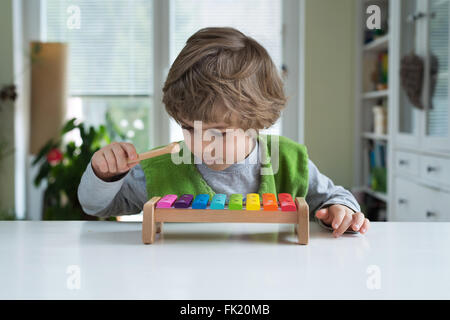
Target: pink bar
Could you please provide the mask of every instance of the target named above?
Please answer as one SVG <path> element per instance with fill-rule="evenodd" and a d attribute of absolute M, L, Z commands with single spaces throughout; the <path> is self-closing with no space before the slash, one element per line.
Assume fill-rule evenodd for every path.
<path fill-rule="evenodd" d="M 157 202 L 156 208 L 170 208 L 176 200 L 177 199 L 177 195 L 173 194 L 169 194 L 167 195 L 166 195 Z"/>

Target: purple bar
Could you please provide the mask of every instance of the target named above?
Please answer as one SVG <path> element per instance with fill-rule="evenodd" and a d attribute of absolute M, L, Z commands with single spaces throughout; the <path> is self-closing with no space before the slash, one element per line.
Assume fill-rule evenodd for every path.
<path fill-rule="evenodd" d="M 190 205 L 193 199 L 193 195 L 191 194 L 184 194 L 175 202 L 174 207 L 177 208 L 188 208 Z"/>
<path fill-rule="evenodd" d="M 169 195 L 166 195 L 157 202 L 156 208 L 170 208 L 177 198 L 177 195 L 171 194 L 167 194 Z"/>

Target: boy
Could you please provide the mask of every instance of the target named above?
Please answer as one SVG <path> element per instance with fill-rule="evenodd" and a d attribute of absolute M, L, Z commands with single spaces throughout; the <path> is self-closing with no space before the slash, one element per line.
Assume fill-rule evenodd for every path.
<path fill-rule="evenodd" d="M 175 163 L 173 155 L 164 155 L 136 163 L 129 163 L 137 158 L 136 150 L 131 143 L 113 143 L 101 149 L 95 153 L 81 180 L 78 191 L 79 200 L 86 213 L 101 217 L 139 213 L 148 199 L 155 195 L 192 193 L 193 194 L 206 193 L 242 194 L 271 192 L 276 194 L 286 192 L 296 196 L 304 196 L 320 225 L 332 231 L 336 238 L 345 232 L 365 234 L 371 224 L 360 211 L 359 205 L 351 193 L 340 186 L 335 186 L 331 180 L 322 174 L 307 156 L 306 147 L 287 138 L 273 135 L 259 135 L 256 130 L 267 128 L 275 123 L 288 100 L 283 91 L 283 83 L 267 51 L 253 39 L 232 28 L 203 28 L 191 36 L 171 67 L 163 89 L 163 99 L 167 112 L 182 126 L 184 138 L 180 143 L 183 153 L 195 163 Z"/>

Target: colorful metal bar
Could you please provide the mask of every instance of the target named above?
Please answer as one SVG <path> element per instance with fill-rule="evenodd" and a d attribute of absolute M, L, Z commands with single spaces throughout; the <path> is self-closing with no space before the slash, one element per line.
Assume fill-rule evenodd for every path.
<path fill-rule="evenodd" d="M 229 205 L 229 207 L 228 205 L 229 210 L 242 210 L 242 204 L 243 198 L 242 194 L 232 194 L 231 196 L 230 194 Z"/>
<path fill-rule="evenodd" d="M 198 194 L 195 198 L 193 203 L 192 205 L 192 209 L 206 209 L 210 196 L 207 194 Z"/>
<path fill-rule="evenodd" d="M 287 193 L 279 193 L 278 195 L 278 199 L 280 203 L 281 210 L 284 211 L 296 211 L 297 209 L 291 194 Z"/>
<path fill-rule="evenodd" d="M 193 195 L 191 194 L 183 194 L 179 199 L 175 201 L 174 206 L 176 208 L 187 208 L 190 206 L 193 199 Z"/>
<path fill-rule="evenodd" d="M 260 199 L 259 194 L 255 193 L 248 193 L 246 197 L 246 210 L 260 210 Z"/>
<path fill-rule="evenodd" d="M 224 209 L 225 206 L 226 196 L 225 194 L 215 194 L 211 200 L 210 209 Z"/>
<path fill-rule="evenodd" d="M 263 193 L 262 196 L 263 205 L 263 209 L 266 211 L 274 211 L 278 210 L 278 206 L 277 201 L 275 194 L 271 193 Z"/>
<path fill-rule="evenodd" d="M 159 200 L 156 206 L 156 208 L 170 208 L 176 200 L 177 199 L 177 195 L 173 194 L 170 194 L 166 195 Z"/>

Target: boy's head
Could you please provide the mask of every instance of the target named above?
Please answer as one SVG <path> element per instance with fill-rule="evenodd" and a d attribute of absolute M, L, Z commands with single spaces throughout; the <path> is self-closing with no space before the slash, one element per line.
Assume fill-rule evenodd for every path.
<path fill-rule="evenodd" d="M 283 84 L 276 67 L 267 52 L 258 42 L 235 29 L 227 27 L 212 27 L 199 30 L 187 40 L 186 44 L 170 68 L 163 90 L 163 102 L 169 115 L 185 129 L 193 127 L 194 121 L 201 121 L 204 129 L 215 128 L 219 125 L 223 128 L 216 128 L 223 131 L 227 128 L 241 129 L 236 134 L 237 145 L 233 148 L 244 148 L 242 142 L 249 139 L 245 132 L 250 129 L 258 130 L 270 127 L 276 122 L 287 101 L 284 91 Z M 193 131 L 183 130 L 185 140 Z M 240 161 L 239 157 L 234 157 L 233 161 Z M 224 151 L 229 149 L 224 145 Z"/>

